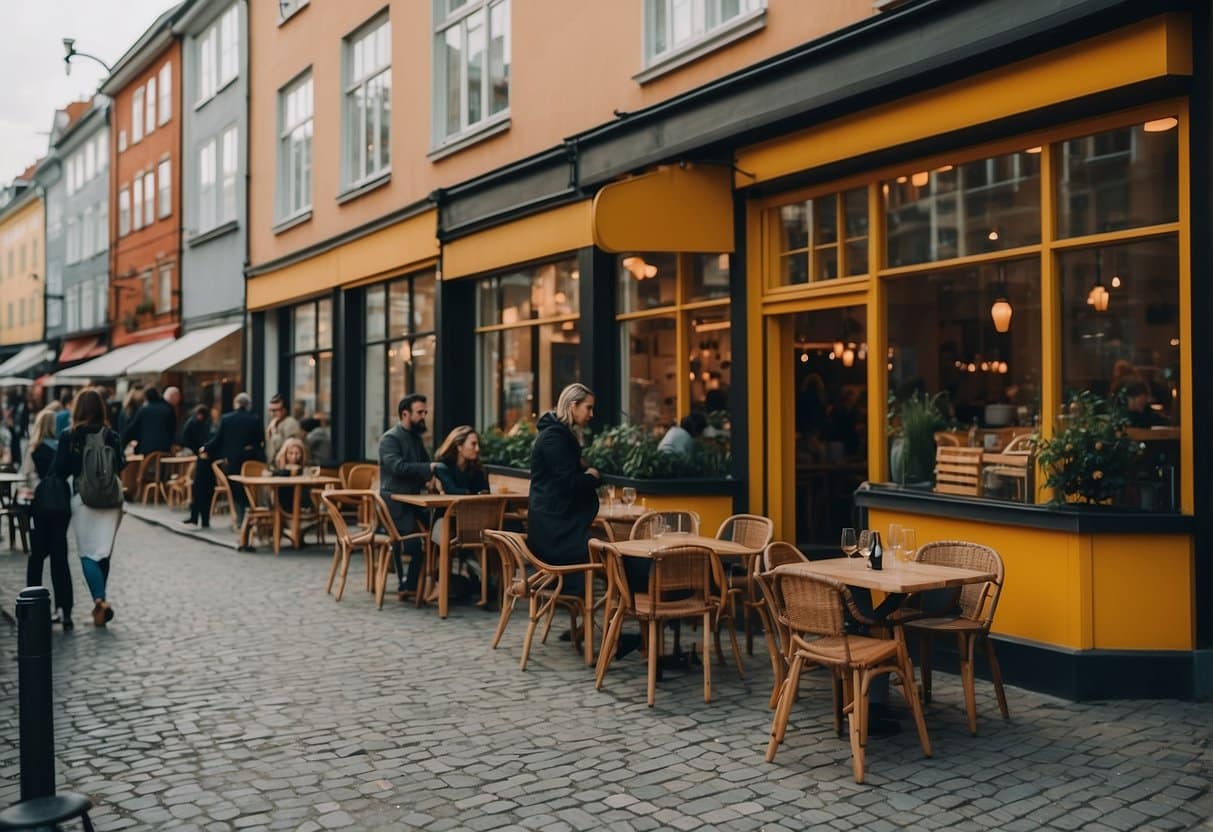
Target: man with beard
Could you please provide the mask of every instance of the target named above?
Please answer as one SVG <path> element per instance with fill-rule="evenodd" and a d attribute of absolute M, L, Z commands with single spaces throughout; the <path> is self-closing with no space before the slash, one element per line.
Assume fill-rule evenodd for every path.
<path fill-rule="evenodd" d="M 418 531 L 418 514 L 421 509 L 391 500 L 391 494 L 418 494 L 424 492 L 434 476 L 437 467 L 421 440 L 427 428 L 425 419 L 428 414 L 427 399 L 423 394 L 414 393 L 405 396 L 399 403 L 398 412 L 399 422 L 381 437 L 379 446 L 380 490 L 399 533 L 407 535 Z M 410 557 L 406 575 L 402 568 L 401 551 L 393 551 L 393 557 L 398 578 L 403 577 L 398 588 L 399 597 L 403 600 L 403 593 L 418 591 L 418 581 L 422 565 L 421 539 L 415 538 L 404 542 L 403 549 Z"/>

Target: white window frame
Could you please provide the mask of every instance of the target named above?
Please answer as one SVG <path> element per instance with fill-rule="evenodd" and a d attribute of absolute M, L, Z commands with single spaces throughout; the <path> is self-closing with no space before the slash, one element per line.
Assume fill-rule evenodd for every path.
<path fill-rule="evenodd" d="M 159 79 L 159 92 L 158 123 L 163 126 L 171 119 L 172 113 L 172 66 L 171 62 L 163 65 L 158 73 Z"/>
<path fill-rule="evenodd" d="M 104 198 L 97 203 L 97 208 L 95 213 L 97 225 L 97 252 L 108 251 L 108 223 L 109 219 L 108 208 L 108 199 Z"/>
<path fill-rule="evenodd" d="M 238 185 L 239 141 L 237 125 L 231 125 L 220 133 L 218 145 L 218 198 L 217 218 L 219 224 L 237 220 L 238 204 L 237 190 Z"/>
<path fill-rule="evenodd" d="M 48 264 L 46 292 L 47 292 L 46 304 L 47 308 L 46 317 L 46 326 L 51 327 L 59 327 L 62 323 L 62 300 L 49 296 L 53 295 L 57 296 L 62 294 L 62 269 L 58 263 Z"/>
<path fill-rule="evenodd" d="M 208 231 L 218 225 L 216 194 L 217 166 L 217 141 L 212 137 L 198 151 L 198 168 L 199 172 L 198 195 L 198 227 L 200 232 Z"/>
<path fill-rule="evenodd" d="M 149 135 L 154 131 L 156 126 L 157 82 L 156 76 L 148 79 L 146 85 L 147 89 L 146 96 L 146 118 L 145 135 Z"/>
<path fill-rule="evenodd" d="M 218 57 L 218 28 L 216 23 L 207 28 L 197 41 L 198 59 L 198 97 L 196 106 L 200 106 L 211 99 L 216 94 L 218 87 L 217 79 L 218 75 L 217 63 Z"/>
<path fill-rule="evenodd" d="M 104 129 L 97 134 L 94 140 L 96 145 L 97 167 L 98 174 L 103 173 L 108 167 L 108 136 Z"/>
<path fill-rule="evenodd" d="M 144 101 L 145 91 L 144 87 L 140 86 L 134 90 L 132 103 L 131 126 L 131 144 L 138 144 L 143 138 Z"/>
<path fill-rule="evenodd" d="M 158 271 L 158 277 L 159 287 L 157 312 L 162 313 L 166 313 L 172 311 L 172 297 L 173 293 L 172 288 L 173 264 L 167 263 L 159 266 Z"/>
<path fill-rule="evenodd" d="M 391 19 L 385 10 L 343 40 L 343 102 L 342 107 L 343 163 L 342 180 L 348 189 L 390 173 L 390 156 L 391 42 Z M 376 98 L 371 122 L 376 158 L 368 158 L 367 117 L 372 95 Z M 383 110 L 379 103 L 383 94 L 387 96 L 389 115 L 387 147 L 382 146 L 383 125 L 382 120 Z M 374 63 L 368 63 L 365 57 L 369 48 Z"/>
<path fill-rule="evenodd" d="M 239 74 L 239 28 L 238 3 L 232 3 L 226 11 L 221 15 L 217 24 L 220 37 L 219 41 L 217 74 L 218 80 L 217 89 L 222 89 L 229 83 L 237 78 Z"/>
<path fill-rule="evenodd" d="M 92 289 L 91 281 L 79 284 L 80 298 L 80 329 L 91 329 L 97 325 L 94 314 L 94 310 L 95 294 Z"/>
<path fill-rule="evenodd" d="M 93 142 L 89 141 L 83 145 L 84 171 L 84 182 L 92 181 L 96 173 L 96 148 Z"/>
<path fill-rule="evenodd" d="M 65 293 L 66 319 L 66 331 L 73 332 L 80 330 L 79 313 L 79 285 L 75 285 L 68 288 Z"/>
<path fill-rule="evenodd" d="M 277 200 L 279 221 L 284 222 L 310 212 L 312 205 L 312 149 L 314 114 L 314 89 L 311 67 L 279 90 L 278 196 Z M 297 160 L 300 181 L 296 182 L 293 175 Z M 301 152 L 296 160 L 296 146 Z"/>
<path fill-rule="evenodd" d="M 131 203 L 130 188 L 124 187 L 119 190 L 118 197 L 118 210 L 119 214 L 118 227 L 118 236 L 122 237 L 131 232 Z"/>
<path fill-rule="evenodd" d="M 143 174 L 136 174 L 133 179 L 132 190 L 132 231 L 137 231 L 143 228 Z"/>
<path fill-rule="evenodd" d="M 157 170 L 158 196 L 159 207 L 158 218 L 163 219 L 172 215 L 172 166 L 170 158 L 164 158 L 158 163 Z"/>
<path fill-rule="evenodd" d="M 691 61 L 763 27 L 765 23 L 767 0 L 737 0 L 738 11 L 725 18 L 725 5 L 730 0 L 644 0 L 643 49 L 645 71 L 634 78 L 641 83 Z M 678 43 L 674 44 L 675 10 L 678 6 L 685 7 L 692 18 L 690 24 L 695 31 Z M 657 51 L 659 28 L 666 46 L 661 51 Z"/>
<path fill-rule="evenodd" d="M 451 0 L 433 0 L 434 24 L 433 55 L 433 142 L 435 150 L 457 143 L 508 122 L 510 114 L 509 87 L 512 82 L 511 34 L 512 28 L 512 0 L 468 0 L 455 9 L 450 8 Z M 482 104 L 481 117 L 475 122 L 468 121 L 467 80 L 467 24 L 469 19 L 478 14 L 483 15 L 484 39 L 480 92 Z M 496 113 L 491 112 L 492 85 L 490 52 L 493 39 L 492 20 L 493 9 L 506 6 L 505 58 L 507 90 L 505 107 Z M 451 132 L 447 130 L 447 112 L 445 42 L 447 32 L 459 28 L 461 64 L 459 106 L 459 128 Z"/>
<path fill-rule="evenodd" d="M 156 187 L 154 171 L 150 170 L 144 174 L 143 180 L 144 200 L 144 227 L 149 227 L 155 222 L 155 209 Z"/>
<path fill-rule="evenodd" d="M 106 274 L 96 276 L 94 283 L 95 301 L 96 302 L 98 325 L 103 325 L 107 322 L 108 316 L 108 280 Z"/>

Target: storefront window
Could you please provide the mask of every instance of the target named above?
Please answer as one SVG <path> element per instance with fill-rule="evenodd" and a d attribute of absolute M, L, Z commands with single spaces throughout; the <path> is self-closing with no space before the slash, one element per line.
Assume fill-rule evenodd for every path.
<path fill-rule="evenodd" d="M 779 209 L 780 223 L 778 284 L 793 285 L 832 280 L 842 276 L 854 276 L 867 274 L 868 203 L 866 186 L 842 192 L 826 194 L 806 201 L 785 205 Z"/>
<path fill-rule="evenodd" d="M 332 412 L 332 301 L 325 298 L 295 306 L 290 313 L 292 353 L 290 357 L 291 377 L 291 414 L 298 416 L 329 419 Z"/>
<path fill-rule="evenodd" d="M 619 256 L 617 269 L 622 392 L 625 414 L 629 421 L 659 432 L 694 410 L 710 412 L 726 410 L 731 377 L 732 351 L 728 298 L 730 293 L 730 258 L 728 254 L 633 253 Z"/>
<path fill-rule="evenodd" d="M 1165 117 L 1114 130 L 1067 140 L 1058 145 L 1058 237 L 1065 238 L 1172 222 L 1178 219 L 1178 177 L 1179 156 L 1177 118 Z"/>
<path fill-rule="evenodd" d="M 1021 152 L 904 174 L 881 184 L 886 203 L 887 266 L 894 267 L 947 260 L 1040 243 L 1041 236 L 1040 197 L 1040 147 Z"/>
<path fill-rule="evenodd" d="M 366 292 L 365 395 L 365 411 L 364 451 L 367 458 L 376 459 L 379 439 L 396 419 L 398 402 L 408 393 L 419 392 L 429 397 L 430 425 L 435 421 L 434 363 L 436 348 L 432 314 L 435 277 L 431 271 L 367 288 Z M 429 309 L 428 315 L 417 315 L 417 309 Z"/>
<path fill-rule="evenodd" d="M 1065 395 L 1088 390 L 1102 397 L 1117 400 L 1128 409 L 1131 437 L 1145 444 L 1145 450 L 1117 503 L 1156 510 L 1173 511 L 1178 509 L 1180 403 L 1179 250 L 1175 235 L 1125 244 L 1069 251 L 1059 257 L 1062 297 L 1062 376 Z"/>
<path fill-rule="evenodd" d="M 572 257 L 485 279 L 478 285 L 477 336 L 478 340 L 479 410 L 481 425 L 496 425 L 506 430 L 555 406 L 561 388 L 580 379 L 579 288 L 580 275 L 576 258 Z M 429 314 L 432 319 L 432 294 Z"/>

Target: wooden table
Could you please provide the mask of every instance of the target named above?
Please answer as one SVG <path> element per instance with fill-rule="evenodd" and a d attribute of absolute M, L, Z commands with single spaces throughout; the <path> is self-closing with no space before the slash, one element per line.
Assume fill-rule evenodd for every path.
<path fill-rule="evenodd" d="M 451 523 L 444 523 L 439 543 L 438 610 L 440 618 L 446 619 L 449 609 L 449 595 Z M 408 505 L 426 509 L 432 514 L 437 511 L 448 509 L 463 498 L 476 495 L 459 495 L 432 493 L 422 494 L 391 494 L 391 500 Z M 527 494 L 497 494 L 491 495 L 506 498 L 508 502 L 527 501 Z M 422 585 L 425 576 L 421 576 Z M 418 592 L 424 591 L 419 587 Z"/>
<path fill-rule="evenodd" d="M 298 549 L 302 548 L 301 521 L 301 498 L 303 487 L 322 487 L 326 485 L 339 485 L 341 481 L 338 477 L 298 475 L 288 476 L 272 476 L 268 475 L 256 476 L 230 475 L 228 479 L 241 485 L 270 488 L 272 501 L 274 509 L 273 514 L 274 529 L 273 534 L 273 544 L 276 555 L 280 550 L 280 540 L 282 532 L 282 513 L 278 504 L 278 487 L 293 487 L 293 502 L 291 514 L 291 535 L 294 547 Z M 250 522 L 252 515 L 251 511 L 246 513 L 245 522 Z M 241 532 L 242 539 L 245 533 L 243 528 Z"/>
<path fill-rule="evenodd" d="M 595 521 L 604 526 L 609 526 L 613 535 L 618 539 L 626 539 L 630 534 L 631 529 L 636 520 L 648 513 L 646 508 L 634 505 L 630 506 L 617 503 L 608 504 L 605 506 L 601 504 Z"/>
<path fill-rule="evenodd" d="M 121 478 L 124 491 L 129 499 L 133 501 L 138 497 L 139 481 L 138 477 L 140 465 L 146 457 L 142 454 L 129 453 L 124 456 L 125 464 L 121 473 Z"/>
<path fill-rule="evenodd" d="M 995 573 L 931 564 L 910 562 L 906 563 L 887 563 L 884 569 L 877 571 L 870 569 L 866 558 L 837 558 L 828 560 L 780 565 L 774 572 L 787 572 L 828 577 L 849 585 L 892 594 L 907 594 L 962 586 L 966 584 L 992 580 L 996 577 Z"/>
<path fill-rule="evenodd" d="M 654 552 L 664 548 L 679 546 L 697 546 L 710 549 L 721 557 L 731 557 L 750 558 L 763 552 L 761 547 L 756 549 L 730 540 L 678 532 L 668 532 L 658 538 L 620 541 L 613 544 L 616 550 L 623 556 L 650 558 Z"/>

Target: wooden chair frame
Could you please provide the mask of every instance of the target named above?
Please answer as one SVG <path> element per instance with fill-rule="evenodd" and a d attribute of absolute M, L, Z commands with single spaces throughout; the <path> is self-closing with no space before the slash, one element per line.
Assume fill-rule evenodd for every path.
<path fill-rule="evenodd" d="M 211 500 L 210 513 L 213 518 L 221 508 L 225 508 L 229 514 L 233 531 L 238 531 L 237 519 L 231 487 L 225 468 L 227 460 L 217 460 L 210 463 L 215 480 L 215 487 Z M 221 498 L 225 501 L 226 505 L 220 503 Z"/>

